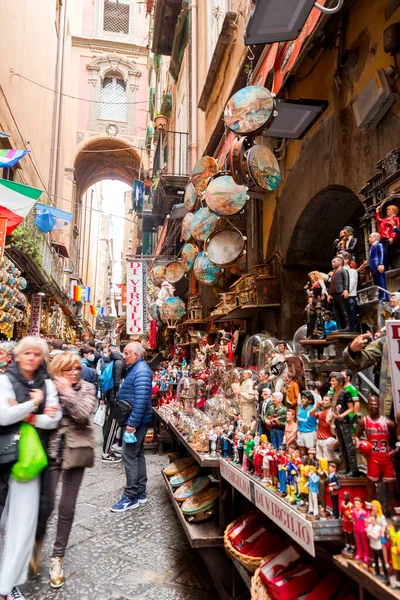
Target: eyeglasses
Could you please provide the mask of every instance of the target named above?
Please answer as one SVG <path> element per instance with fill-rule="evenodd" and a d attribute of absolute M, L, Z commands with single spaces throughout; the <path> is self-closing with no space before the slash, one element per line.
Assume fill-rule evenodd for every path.
<path fill-rule="evenodd" d="M 82 368 L 80 367 L 72 367 L 74 368 L 63 369 L 62 372 L 74 372 L 74 371 L 78 372 L 82 371 Z"/>

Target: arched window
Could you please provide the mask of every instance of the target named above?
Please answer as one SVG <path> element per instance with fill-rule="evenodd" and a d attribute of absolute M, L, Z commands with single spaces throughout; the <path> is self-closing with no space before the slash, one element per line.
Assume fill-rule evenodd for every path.
<path fill-rule="evenodd" d="M 130 8 L 131 0 L 104 0 L 104 7 L 103 28 L 104 32 L 108 32 L 120 34 L 129 34 Z"/>
<path fill-rule="evenodd" d="M 100 107 L 99 118 L 104 120 L 119 121 L 125 122 L 127 119 L 126 92 L 126 86 L 125 82 L 119 73 L 109 72 L 103 78 L 100 97 Z"/>

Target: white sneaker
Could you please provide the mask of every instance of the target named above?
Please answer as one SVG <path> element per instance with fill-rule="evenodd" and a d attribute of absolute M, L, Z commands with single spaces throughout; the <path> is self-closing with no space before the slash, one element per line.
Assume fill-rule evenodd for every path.
<path fill-rule="evenodd" d="M 122 445 L 120 445 L 117 443 L 112 445 L 111 450 L 116 453 L 121 454 L 122 452 Z"/>
<path fill-rule="evenodd" d="M 20 591 L 18 587 L 14 587 L 12 590 L 10 595 L 8 595 L 4 596 L 5 600 L 26 600 L 25 597 Z"/>

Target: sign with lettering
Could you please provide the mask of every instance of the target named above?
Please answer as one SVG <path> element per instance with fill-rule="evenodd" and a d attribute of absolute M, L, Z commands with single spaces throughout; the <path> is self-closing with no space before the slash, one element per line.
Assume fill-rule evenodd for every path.
<path fill-rule="evenodd" d="M 35 336 L 39 336 L 40 332 L 41 310 L 42 296 L 38 294 L 32 294 L 31 303 L 31 320 L 30 335 Z"/>
<path fill-rule="evenodd" d="M 393 400 L 394 410 L 394 414 L 397 421 L 397 415 L 400 411 L 400 320 L 391 320 L 386 321 L 387 340 L 389 360 L 390 364 L 391 380 Z M 381 405 L 381 410 L 384 408 Z"/>
<path fill-rule="evenodd" d="M 145 303 L 147 292 L 147 266 L 145 261 L 135 259 L 127 261 L 127 308 L 126 313 L 127 317 L 126 321 L 127 331 L 128 335 L 140 335 L 146 333 L 147 329 L 147 316 Z"/>
<path fill-rule="evenodd" d="M 252 483 L 246 475 L 241 471 L 230 464 L 224 461 L 220 460 L 220 472 L 222 477 L 245 496 L 248 500 L 252 501 L 251 485 Z"/>

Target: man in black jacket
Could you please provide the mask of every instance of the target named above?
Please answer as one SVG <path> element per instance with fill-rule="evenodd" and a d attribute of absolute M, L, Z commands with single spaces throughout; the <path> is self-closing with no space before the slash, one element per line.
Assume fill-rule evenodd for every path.
<path fill-rule="evenodd" d="M 121 455 L 112 451 L 112 447 L 116 439 L 119 426 L 114 416 L 115 412 L 115 401 L 122 382 L 126 374 L 126 366 L 122 354 L 116 348 L 112 348 L 108 358 L 108 362 L 113 362 L 113 380 L 114 384 L 113 388 L 106 393 L 105 400 L 108 410 L 108 414 L 106 422 L 103 428 L 103 451 L 102 462 L 121 462 Z M 121 440 L 118 440 L 118 447 L 122 447 Z"/>
<path fill-rule="evenodd" d="M 348 308 L 349 288 L 350 284 L 348 271 L 343 268 L 344 264 L 344 260 L 342 256 L 337 256 L 332 259 L 332 265 L 333 271 L 330 283 L 329 297 L 332 302 L 333 311 L 337 324 L 341 330 L 350 331 Z"/>

